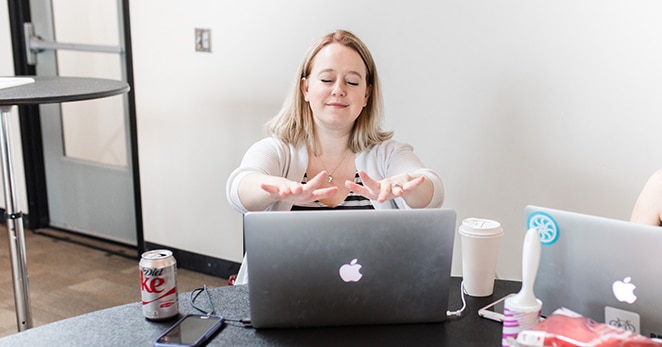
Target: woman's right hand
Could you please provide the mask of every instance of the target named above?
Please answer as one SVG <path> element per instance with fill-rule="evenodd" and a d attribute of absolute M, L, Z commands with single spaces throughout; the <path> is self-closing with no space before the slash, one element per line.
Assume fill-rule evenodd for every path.
<path fill-rule="evenodd" d="M 321 188 L 327 176 L 327 171 L 322 171 L 304 184 L 297 182 L 285 179 L 272 183 L 264 183 L 260 185 L 261 189 L 268 193 L 270 198 L 275 201 L 288 201 L 297 204 L 304 204 L 331 197 L 337 193 L 338 188 L 334 186 L 333 187 Z"/>

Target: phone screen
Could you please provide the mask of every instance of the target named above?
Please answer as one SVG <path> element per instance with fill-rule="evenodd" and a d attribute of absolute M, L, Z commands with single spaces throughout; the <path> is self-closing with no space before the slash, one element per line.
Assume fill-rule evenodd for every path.
<path fill-rule="evenodd" d="M 209 315 L 188 315 L 177 322 L 155 341 L 155 346 L 166 346 L 170 345 L 189 346 L 195 346 L 204 341 L 223 325 L 223 319 L 221 316 Z"/>

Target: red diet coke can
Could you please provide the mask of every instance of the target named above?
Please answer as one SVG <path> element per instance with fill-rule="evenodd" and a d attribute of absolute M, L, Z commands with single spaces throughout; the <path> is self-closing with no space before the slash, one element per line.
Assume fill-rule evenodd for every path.
<path fill-rule="evenodd" d="M 167 250 L 152 250 L 142 254 L 139 264 L 140 273 L 142 304 L 143 313 L 146 318 L 152 320 L 160 320 L 170 318 L 178 314 L 179 312 L 177 285 L 177 274 L 176 261 L 171 251 Z"/>

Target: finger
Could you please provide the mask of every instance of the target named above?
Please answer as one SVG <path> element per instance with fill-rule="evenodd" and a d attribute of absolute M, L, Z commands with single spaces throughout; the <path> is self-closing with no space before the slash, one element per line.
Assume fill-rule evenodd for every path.
<path fill-rule="evenodd" d="M 284 200 L 288 198 L 291 194 L 289 191 L 279 191 L 281 190 L 278 191 L 269 193 L 270 198 L 276 200 Z"/>
<path fill-rule="evenodd" d="M 378 202 L 382 203 L 388 199 L 389 199 L 392 193 L 392 189 L 393 189 L 391 185 L 387 183 L 382 183 L 380 189 L 377 199 Z"/>
<path fill-rule="evenodd" d="M 321 171 L 310 180 L 311 181 L 323 181 L 328 176 L 328 172 L 326 170 L 322 170 L 324 171 Z"/>
<path fill-rule="evenodd" d="M 310 188 L 311 185 L 313 188 L 317 188 L 322 186 L 328 175 L 327 171 L 321 171 L 311 179 L 309 180 L 308 180 L 307 184 Z"/>
<path fill-rule="evenodd" d="M 406 191 L 410 191 L 412 190 L 423 183 L 425 180 L 425 176 L 421 176 L 417 178 L 408 182 L 402 186 L 403 190 Z"/>
<path fill-rule="evenodd" d="M 398 184 L 395 183 L 391 185 L 391 193 L 396 196 L 400 197 L 401 196 L 405 193 L 405 188 L 402 186 Z"/>
<path fill-rule="evenodd" d="M 262 189 L 268 193 L 273 194 L 278 194 L 280 193 L 280 189 L 277 186 L 265 184 L 262 184 L 260 185 L 261 189 Z"/>
<path fill-rule="evenodd" d="M 333 187 L 318 189 L 315 190 L 311 193 L 312 201 L 331 197 L 336 194 L 338 189 L 337 187 L 333 186 Z"/>
<path fill-rule="evenodd" d="M 293 194 L 297 195 L 302 193 L 303 189 L 300 184 L 294 187 L 263 184 L 260 187 L 268 193 L 269 193 L 272 198 L 280 199 L 285 198 Z"/>
<path fill-rule="evenodd" d="M 372 191 L 364 186 L 355 183 L 355 182 L 347 180 L 346 182 L 345 180 L 345 187 L 348 189 L 352 192 L 356 194 L 362 195 L 368 198 L 372 195 Z"/>
<path fill-rule="evenodd" d="M 364 171 L 359 170 L 359 175 L 362 181 L 363 185 L 369 188 L 373 191 L 379 190 L 380 188 L 380 184 L 369 176 L 365 171 Z"/>

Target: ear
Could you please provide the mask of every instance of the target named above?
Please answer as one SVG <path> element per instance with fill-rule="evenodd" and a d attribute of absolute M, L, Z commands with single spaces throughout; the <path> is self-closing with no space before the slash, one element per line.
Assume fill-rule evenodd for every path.
<path fill-rule="evenodd" d="M 303 95 L 305 101 L 308 102 L 308 96 L 307 98 L 308 92 L 308 80 L 304 77 L 302 77 L 300 85 L 300 88 Z"/>
<path fill-rule="evenodd" d="M 364 107 L 367 106 L 367 103 L 372 92 L 372 85 L 368 85 L 366 89 L 366 91 L 364 101 Z"/>

